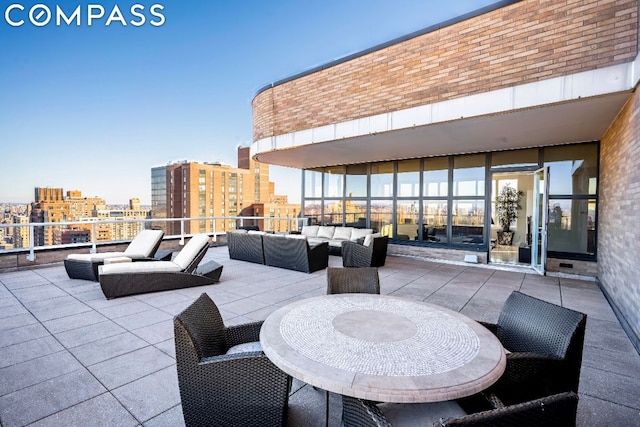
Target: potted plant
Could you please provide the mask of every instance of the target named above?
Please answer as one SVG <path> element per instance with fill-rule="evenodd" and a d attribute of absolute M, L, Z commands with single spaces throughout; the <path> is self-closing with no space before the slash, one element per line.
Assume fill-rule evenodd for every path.
<path fill-rule="evenodd" d="M 513 240 L 513 233 L 510 229 L 511 226 L 517 218 L 518 212 L 521 208 L 520 201 L 524 193 L 519 191 L 507 184 L 502 189 L 496 198 L 496 209 L 497 219 L 501 229 L 497 233 L 497 244 L 502 245 L 511 245 Z"/>

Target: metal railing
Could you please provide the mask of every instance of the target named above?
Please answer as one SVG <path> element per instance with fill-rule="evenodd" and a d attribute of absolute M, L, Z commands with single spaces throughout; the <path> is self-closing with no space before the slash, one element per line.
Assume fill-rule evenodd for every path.
<path fill-rule="evenodd" d="M 296 231 L 308 222 L 307 218 L 274 217 L 258 216 L 235 216 L 231 217 L 166 218 L 103 220 L 57 222 L 0 224 L 0 230 L 21 227 L 28 227 L 29 245 L 9 249 L 0 249 L 0 254 L 24 252 L 28 250 L 27 260 L 31 262 L 35 261 L 37 251 L 90 246 L 90 253 L 97 253 L 97 245 L 120 243 L 127 242 L 134 238 L 137 232 L 131 232 L 120 239 L 114 240 L 104 240 L 98 239 L 98 228 L 106 226 L 122 226 L 126 224 L 141 224 L 136 228 L 138 232 L 143 229 L 161 229 L 166 231 L 162 239 L 179 239 L 180 245 L 184 245 L 184 239 L 195 234 L 205 233 L 211 236 L 216 243 L 218 236 L 225 235 L 227 232 L 247 226 L 259 226 L 263 231 L 284 232 Z M 40 245 L 36 246 L 36 232 L 46 227 L 52 227 L 51 232 L 76 231 L 89 231 L 89 240 L 75 243 Z M 195 223 L 196 227 L 188 227 L 189 223 Z M 13 232 L 14 236 L 22 234 Z M 166 232 L 171 229 L 173 233 Z M 2 236 L 7 234 L 3 231 Z"/>

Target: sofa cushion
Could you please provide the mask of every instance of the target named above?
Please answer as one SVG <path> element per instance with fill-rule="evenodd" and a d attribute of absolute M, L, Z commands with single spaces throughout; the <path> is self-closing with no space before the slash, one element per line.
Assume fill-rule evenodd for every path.
<path fill-rule="evenodd" d="M 383 236 L 379 233 L 375 233 L 371 234 L 368 234 L 365 238 L 363 245 L 369 247 L 371 246 L 374 239 L 374 238 L 378 237 L 382 237 Z"/>
<path fill-rule="evenodd" d="M 354 229 L 353 227 L 336 227 L 333 235 L 332 239 L 337 240 L 350 240 L 352 236 L 352 233 Z"/>
<path fill-rule="evenodd" d="M 350 240 L 353 241 L 357 241 L 358 239 L 366 237 L 366 235 L 374 233 L 372 229 L 362 229 L 354 228 L 351 235 Z"/>
<path fill-rule="evenodd" d="M 302 227 L 301 234 L 306 236 L 309 237 L 316 237 L 319 229 L 319 226 L 316 225 L 312 226 L 306 226 L 306 225 Z"/>
<path fill-rule="evenodd" d="M 294 239 L 299 239 L 306 240 L 307 238 L 307 236 L 302 234 L 287 234 L 283 237 Z"/>
<path fill-rule="evenodd" d="M 262 351 L 262 347 L 259 341 L 249 342 L 240 344 L 230 347 L 226 353 L 227 355 L 234 354 L 250 352 L 258 352 Z"/>
<path fill-rule="evenodd" d="M 252 234 L 263 235 L 268 234 L 264 231 L 248 230 L 248 234 Z"/>
<path fill-rule="evenodd" d="M 318 233 L 316 237 L 320 238 L 331 239 L 332 239 L 335 232 L 336 227 L 334 226 L 320 226 L 318 230 Z"/>

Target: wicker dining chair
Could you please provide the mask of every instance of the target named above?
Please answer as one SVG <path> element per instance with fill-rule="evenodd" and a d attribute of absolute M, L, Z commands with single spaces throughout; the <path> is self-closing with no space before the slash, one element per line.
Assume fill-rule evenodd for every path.
<path fill-rule="evenodd" d="M 460 416 L 449 417 L 445 416 L 433 420 L 433 415 L 425 410 L 425 418 L 419 425 L 438 427 L 537 427 L 541 426 L 550 427 L 566 427 L 575 426 L 578 400 L 578 395 L 573 392 L 565 392 L 513 405 Z M 377 403 L 351 397 L 343 396 L 343 426 L 348 427 L 403 427 L 402 420 L 388 419 Z M 416 419 L 411 419 L 410 424 L 415 425 Z"/>
<path fill-rule="evenodd" d="M 380 287 L 378 269 L 374 267 L 360 268 L 343 268 L 329 267 L 327 270 L 327 294 L 354 293 L 361 293 L 380 294 Z"/>
<path fill-rule="evenodd" d="M 508 353 L 505 373 L 486 393 L 493 393 L 507 405 L 561 392 L 578 391 L 586 322 L 586 314 L 563 307 L 538 299 L 515 290 L 505 302 L 496 324 L 480 322 L 496 335 Z"/>
<path fill-rule="evenodd" d="M 174 318 L 176 362 L 183 415 L 186 426 L 282 426 L 286 423 L 288 400 L 291 384 L 291 378 L 274 365 L 264 354 L 259 346 L 259 333 L 262 322 L 258 322 L 226 327 L 217 307 L 207 294 L 203 293 L 197 300 Z"/>

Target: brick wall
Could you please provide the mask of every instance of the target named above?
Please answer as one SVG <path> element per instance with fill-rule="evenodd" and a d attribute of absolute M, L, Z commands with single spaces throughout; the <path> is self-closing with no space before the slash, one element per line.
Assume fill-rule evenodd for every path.
<path fill-rule="evenodd" d="M 600 175 L 599 188 L 598 261 L 599 279 L 603 288 L 613 301 L 639 340 L 640 338 L 640 174 L 640 94 L 637 87 L 636 92 L 620 113 L 605 135 L 601 142 Z"/>
<path fill-rule="evenodd" d="M 638 1 L 631 0 L 525 0 L 459 23 L 417 37 L 273 87 L 258 94 L 253 101 L 254 140 L 343 121 L 412 107 L 616 64 L 628 62 L 636 56 Z"/>

